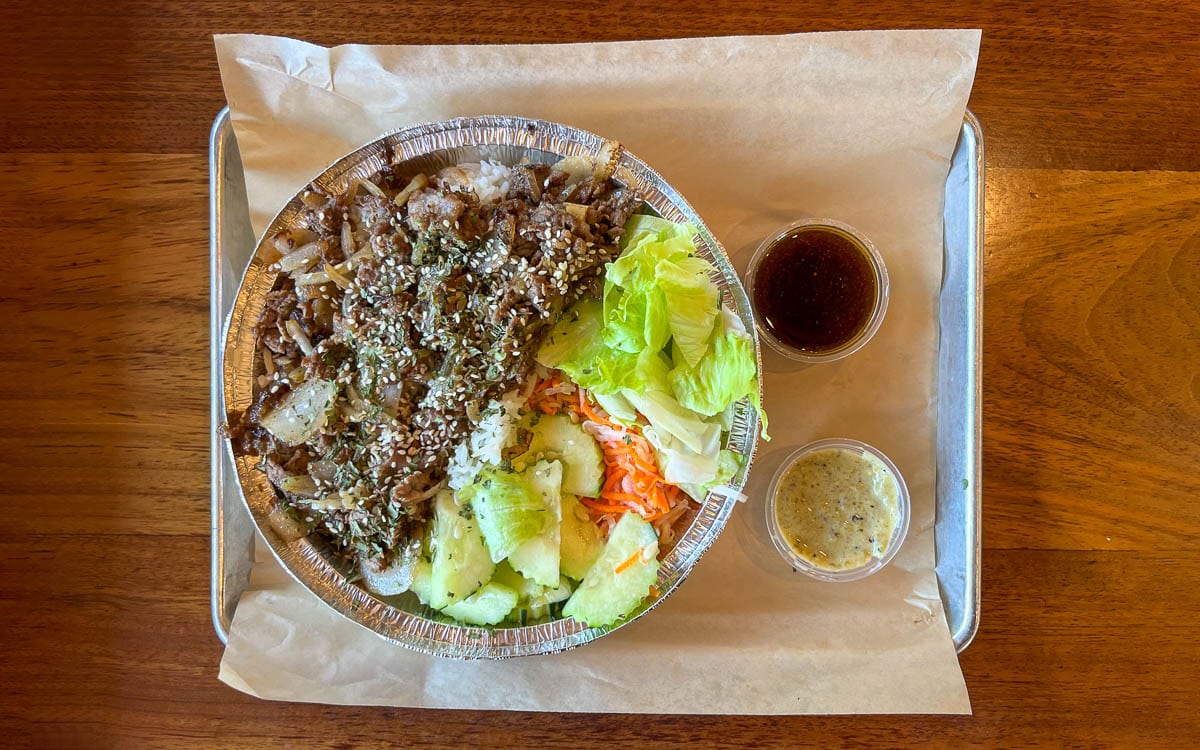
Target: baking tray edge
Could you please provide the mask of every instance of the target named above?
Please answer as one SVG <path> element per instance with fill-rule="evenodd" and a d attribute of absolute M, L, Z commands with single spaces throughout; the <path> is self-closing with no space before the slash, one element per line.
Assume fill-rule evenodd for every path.
<path fill-rule="evenodd" d="M 210 417 L 211 469 L 211 614 L 218 639 L 226 643 L 234 609 L 245 588 L 254 559 L 254 531 L 252 522 L 241 502 L 225 502 L 226 498 L 238 498 L 236 482 L 217 431 L 225 416 L 220 380 L 221 376 L 224 321 L 231 301 L 230 289 L 236 289 L 237 280 L 254 245 L 247 208 L 230 210 L 236 204 L 246 205 L 245 187 L 227 106 L 216 116 L 210 136 L 210 277 L 211 289 L 210 312 L 210 366 L 211 412 Z M 230 245 L 239 241 L 245 244 L 244 256 L 231 263 Z"/>
<path fill-rule="evenodd" d="M 217 385 L 220 377 L 220 307 L 223 301 L 220 287 L 219 266 L 222 245 L 219 224 L 223 208 L 224 146 L 224 131 L 229 125 L 229 111 L 227 106 L 215 118 L 210 134 L 209 148 L 210 174 L 210 391 L 211 529 L 211 615 L 218 638 L 225 644 L 228 638 L 229 616 L 224 607 L 226 596 L 224 581 L 225 555 L 222 479 L 224 459 L 217 430 L 222 421 L 220 389 Z"/>
<path fill-rule="evenodd" d="M 950 631 L 957 650 L 960 654 L 970 643 L 978 630 L 980 610 L 980 579 L 982 492 L 981 469 L 981 401 L 985 170 L 983 133 L 978 119 L 968 109 L 947 177 L 944 216 L 944 272 L 939 311 L 940 342 L 939 351 L 937 455 L 936 571 Z"/>

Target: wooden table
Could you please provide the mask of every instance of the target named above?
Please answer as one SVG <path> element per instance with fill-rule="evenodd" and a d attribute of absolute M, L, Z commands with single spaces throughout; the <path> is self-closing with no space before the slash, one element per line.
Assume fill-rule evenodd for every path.
<path fill-rule="evenodd" d="M 459 746 L 871 745 L 1192 747 L 1200 736 L 1200 627 L 1200 197 L 1200 2 L 957 2 L 715 3 L 705 9 L 654 0 L 599 11 L 586 4 L 417 1 L 345 4 L 215 2 L 7 3 L 0 11 L 0 225 L 8 280 L 0 294 L 0 375 L 7 384 L 0 413 L 0 492 L 11 531 L 0 544 L 0 745 L 44 747 L 266 746 L 347 747 L 356 744 Z M 961 660 L 976 712 L 973 717 L 646 717 L 463 712 L 314 706 L 256 701 L 216 681 L 220 647 L 209 620 L 208 288 L 206 136 L 223 99 L 210 34 L 237 31 L 285 34 L 326 44 L 567 41 L 865 28 L 982 26 L 980 69 L 971 102 L 987 134 L 983 616 L 980 632 Z"/>

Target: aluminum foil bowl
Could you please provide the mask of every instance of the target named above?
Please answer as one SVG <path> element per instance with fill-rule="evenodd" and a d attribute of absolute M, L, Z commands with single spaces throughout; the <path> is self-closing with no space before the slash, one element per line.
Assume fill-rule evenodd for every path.
<path fill-rule="evenodd" d="M 679 522 L 686 530 L 661 562 L 655 594 L 622 623 L 611 627 L 587 627 L 569 618 L 521 627 L 479 627 L 460 625 L 424 606 L 410 593 L 395 597 L 378 597 L 346 579 L 349 572 L 317 535 L 293 539 L 279 532 L 271 514 L 277 512 L 275 491 L 264 474 L 255 468 L 256 458 L 235 456 L 228 440 L 224 441 L 235 465 L 246 506 L 276 558 L 295 579 L 334 610 L 396 644 L 433 655 L 461 659 L 493 659 L 558 652 L 588 643 L 646 614 L 676 588 L 719 535 L 740 498 L 754 454 L 759 427 L 756 411 L 746 402 L 740 403 L 726 447 L 741 457 L 741 469 L 726 487 L 710 492 L 698 509 L 690 510 Z M 481 116 L 415 126 L 392 132 L 336 161 L 313 181 L 329 192 L 341 192 L 355 179 L 365 178 L 384 166 L 389 153 L 394 153 L 403 173 L 432 172 L 446 166 L 489 159 L 512 165 L 524 160 L 551 163 L 572 155 L 596 156 L 611 142 L 590 132 L 546 121 L 508 116 Z M 251 402 L 262 362 L 255 355 L 254 327 L 278 274 L 269 267 L 267 243 L 261 240 L 249 263 L 227 324 L 223 365 L 223 394 L 226 411 L 245 409 Z M 649 212 L 677 222 L 690 221 L 697 229 L 696 248 L 718 270 L 723 302 L 754 337 L 757 357 L 758 339 L 748 298 L 722 247 L 686 200 L 642 160 L 622 149 L 613 179 L 640 192 Z M 295 225 L 301 210 L 299 193 L 277 215 L 262 237 L 268 238 Z"/>

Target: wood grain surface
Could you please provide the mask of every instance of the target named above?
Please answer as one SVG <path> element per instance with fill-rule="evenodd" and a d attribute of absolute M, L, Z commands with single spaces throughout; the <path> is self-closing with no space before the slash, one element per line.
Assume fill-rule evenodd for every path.
<path fill-rule="evenodd" d="M 1200 218 L 1200 2 L 897 2 L 716 2 L 701 6 L 655 0 L 626 5 L 422 1 L 345 4 L 220 2 L 5 3 L 0 12 L 0 234 L 7 277 L 0 299 L 0 497 L 11 532 L 0 543 L 0 747 L 553 747 L 790 746 L 1195 747 L 1200 736 L 1200 628 Z M 215 679 L 221 651 L 208 615 L 208 129 L 223 101 L 210 34 L 235 31 L 287 34 L 326 44 L 570 41 L 844 29 L 848 28 L 983 27 L 983 47 L 971 106 L 984 124 L 988 147 L 985 332 L 983 613 L 979 635 L 960 659 L 976 713 L 971 717 L 643 717 L 355 708 L 263 702 L 238 693 Z"/>

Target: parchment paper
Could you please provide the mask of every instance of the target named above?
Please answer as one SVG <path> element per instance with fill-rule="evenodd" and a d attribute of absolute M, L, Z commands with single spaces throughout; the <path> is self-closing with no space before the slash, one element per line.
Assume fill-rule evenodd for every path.
<path fill-rule="evenodd" d="M 653 166 L 690 200 L 741 269 L 763 236 L 797 217 L 826 216 L 852 223 L 874 239 L 890 269 L 893 296 L 882 328 L 867 347 L 842 362 L 802 368 L 766 353 L 764 385 L 773 441 L 760 446 L 746 494 L 722 536 L 680 588 L 649 616 L 609 636 L 565 654 L 495 662 L 459 662 L 426 657 L 387 643 L 327 608 L 290 579 L 262 550 L 232 626 L 219 678 L 240 690 L 266 698 L 314 702 L 530 710 L 678 713 L 970 713 L 969 701 L 943 613 L 934 572 L 934 470 L 937 297 L 941 276 L 943 186 L 974 74 L 980 33 L 956 30 L 834 33 L 570 45 L 389 47 L 344 46 L 328 49 L 286 39 L 235 35 L 215 38 L 221 70 L 245 169 L 252 222 L 259 234 L 284 202 L 330 162 L 388 130 L 415 123 L 473 114 L 516 114 L 563 122 L 618 140 Z M 913 519 L 907 542 L 890 567 L 869 579 L 849 584 L 818 583 L 791 571 L 770 546 L 763 521 L 765 488 L 783 455 L 810 440 L 836 436 L 859 438 L 884 450 L 903 472 L 913 499 Z"/>

